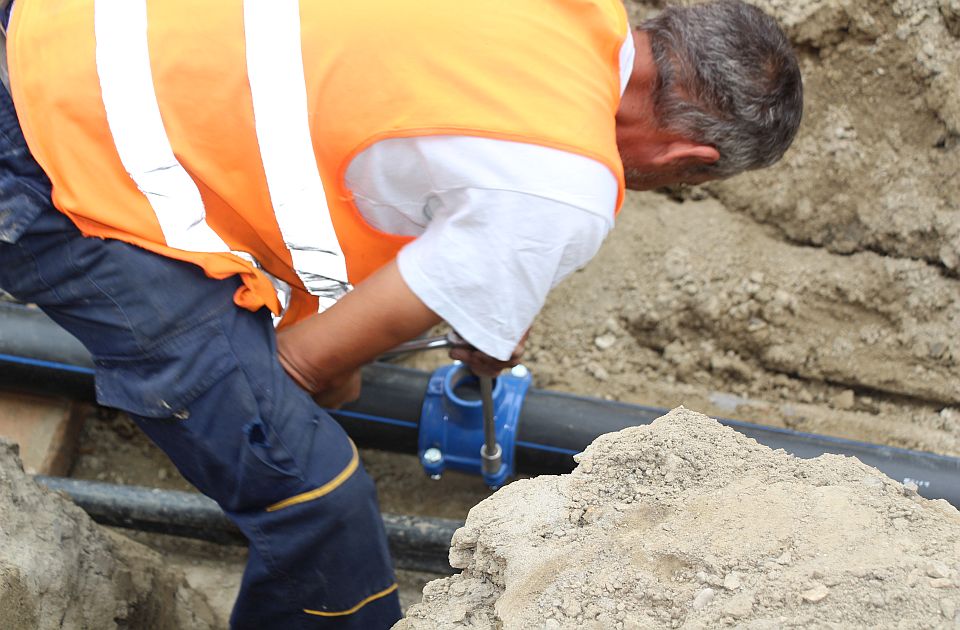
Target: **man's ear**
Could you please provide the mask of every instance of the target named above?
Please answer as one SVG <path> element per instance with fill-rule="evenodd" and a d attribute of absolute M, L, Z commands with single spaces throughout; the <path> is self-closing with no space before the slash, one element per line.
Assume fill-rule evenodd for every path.
<path fill-rule="evenodd" d="M 680 166 L 713 164 L 719 159 L 720 155 L 717 149 L 713 146 L 684 141 L 675 141 L 666 144 L 654 159 L 654 163 L 659 166 Z"/>

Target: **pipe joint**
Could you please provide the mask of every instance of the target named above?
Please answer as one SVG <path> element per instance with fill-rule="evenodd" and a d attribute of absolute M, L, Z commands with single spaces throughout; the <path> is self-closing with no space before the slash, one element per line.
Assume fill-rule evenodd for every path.
<path fill-rule="evenodd" d="M 431 476 L 441 475 L 447 468 L 482 475 L 486 484 L 494 489 L 503 485 L 514 473 L 514 454 L 521 407 L 532 380 L 528 371 L 501 375 L 493 383 L 491 392 L 494 434 L 492 442 L 485 433 L 484 407 L 480 380 L 463 365 L 455 364 L 437 369 L 430 378 L 424 398 L 419 424 L 418 441 L 418 455 L 426 473 Z"/>

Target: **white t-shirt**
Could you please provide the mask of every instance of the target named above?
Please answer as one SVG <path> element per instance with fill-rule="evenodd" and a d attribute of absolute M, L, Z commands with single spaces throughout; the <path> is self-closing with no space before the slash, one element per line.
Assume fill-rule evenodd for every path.
<path fill-rule="evenodd" d="M 431 136 L 383 140 L 362 151 L 349 165 L 345 180 L 365 221 L 384 232 L 418 237 L 398 253 L 399 271 L 413 293 L 475 347 L 495 358 L 506 360 L 543 305 L 549 290 L 592 258 L 612 227 L 618 191 L 616 178 L 605 165 L 583 156 L 542 146 L 476 137 L 452 136 Z M 621 95 L 633 66 L 633 39 L 628 34 L 620 54 Z"/>

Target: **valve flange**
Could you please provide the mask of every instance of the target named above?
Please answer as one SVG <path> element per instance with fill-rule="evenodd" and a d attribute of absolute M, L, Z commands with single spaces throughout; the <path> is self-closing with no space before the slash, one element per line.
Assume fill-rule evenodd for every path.
<path fill-rule="evenodd" d="M 418 455 L 426 473 L 434 478 L 449 469 L 482 475 L 486 484 L 493 489 L 500 487 L 514 474 L 516 436 L 522 403 L 532 381 L 529 371 L 523 366 L 517 366 L 495 380 L 492 391 L 496 440 L 500 452 L 486 453 L 484 446 L 483 408 L 477 378 L 465 365 L 456 363 L 437 369 L 431 376 L 426 391 L 419 424 Z"/>

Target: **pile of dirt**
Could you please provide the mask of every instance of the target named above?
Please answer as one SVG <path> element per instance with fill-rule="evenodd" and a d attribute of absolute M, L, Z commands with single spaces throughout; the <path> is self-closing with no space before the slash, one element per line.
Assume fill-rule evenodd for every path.
<path fill-rule="evenodd" d="M 25 474 L 15 446 L 0 439 L 0 559 L 0 627 L 13 630 L 144 628 L 156 630 L 203 630 L 215 627 L 214 616 L 205 599 L 186 584 L 182 573 L 167 568 L 159 554 L 97 525 L 81 510 L 64 497 L 44 489 Z"/>
<path fill-rule="evenodd" d="M 680 408 L 650 425 L 603 436 L 582 454 L 575 473 L 514 482 L 471 510 L 465 526 L 455 534 L 449 558 L 463 573 L 427 585 L 423 599 L 396 628 L 404 630 L 443 628 L 587 628 L 606 629 L 743 627 L 753 629 L 807 627 L 960 628 L 960 513 L 944 501 L 929 501 L 856 460 L 832 455 L 806 461 L 770 450 L 704 416 Z"/>

